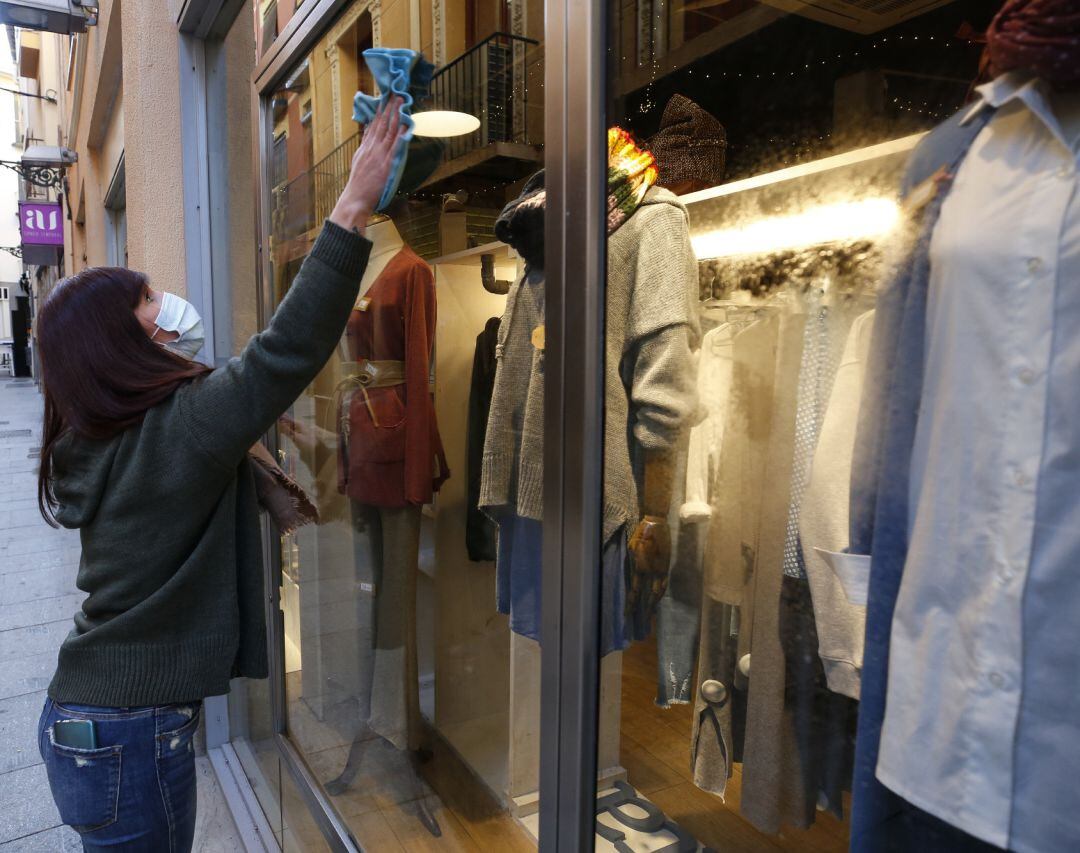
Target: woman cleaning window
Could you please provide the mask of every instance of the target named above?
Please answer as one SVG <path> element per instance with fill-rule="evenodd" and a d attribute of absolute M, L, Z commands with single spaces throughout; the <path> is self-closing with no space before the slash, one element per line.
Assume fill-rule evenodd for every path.
<path fill-rule="evenodd" d="M 362 232 L 386 184 L 402 135 L 399 99 L 387 104 L 365 131 L 345 187 L 306 260 L 266 329 L 252 338 L 239 357 L 214 370 L 186 359 L 199 334 L 197 312 L 179 297 L 153 289 L 143 274 L 120 268 L 89 268 L 59 284 L 40 311 L 38 330 L 44 385 L 44 427 L 38 490 L 40 508 L 47 521 L 80 531 L 82 551 L 77 586 L 88 594 L 63 645 L 39 723 L 38 742 L 61 819 L 80 833 L 85 850 L 190 851 L 195 827 L 196 781 L 192 740 L 205 696 L 228 693 L 231 677 L 267 678 L 263 572 L 255 487 L 248 451 L 314 378 L 337 346 L 355 300 L 371 245 Z"/>

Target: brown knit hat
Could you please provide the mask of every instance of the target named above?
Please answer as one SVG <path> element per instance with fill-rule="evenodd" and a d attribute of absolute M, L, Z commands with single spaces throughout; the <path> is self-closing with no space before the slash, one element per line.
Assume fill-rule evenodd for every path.
<path fill-rule="evenodd" d="M 646 145 L 654 154 L 659 170 L 659 185 L 667 187 L 690 182 L 706 187 L 720 183 L 724 175 L 726 142 L 726 131 L 717 119 L 686 97 L 676 94 L 666 103 L 659 130 Z"/>

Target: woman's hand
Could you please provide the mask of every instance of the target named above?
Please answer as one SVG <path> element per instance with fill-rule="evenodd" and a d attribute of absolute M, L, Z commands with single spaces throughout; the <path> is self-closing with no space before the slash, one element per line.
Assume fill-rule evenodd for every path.
<path fill-rule="evenodd" d="M 341 227 L 362 233 L 379 200 L 388 177 L 398 143 L 405 130 L 400 125 L 400 108 L 403 99 L 395 96 L 389 99 L 363 133 L 361 144 L 353 156 L 349 178 L 328 219 Z"/>
<path fill-rule="evenodd" d="M 311 455 L 320 444 L 324 450 L 333 451 L 336 447 L 338 439 L 336 434 L 317 425 L 304 423 L 295 419 L 288 414 L 284 414 L 277 420 L 281 434 L 289 437 L 300 450 Z"/>

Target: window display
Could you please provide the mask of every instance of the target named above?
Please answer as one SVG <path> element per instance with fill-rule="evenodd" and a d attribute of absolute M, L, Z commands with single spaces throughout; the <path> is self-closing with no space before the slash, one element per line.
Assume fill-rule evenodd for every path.
<path fill-rule="evenodd" d="M 502 315 L 507 296 L 484 289 L 486 256 L 495 280 L 518 280 L 520 260 L 491 240 L 490 223 L 534 168 L 536 151 L 524 142 L 532 116 L 514 96 L 534 72 L 528 39 L 508 37 L 505 51 L 484 38 L 466 45 L 463 31 L 425 28 L 416 43 L 408 21 L 377 2 L 348 5 L 267 100 L 265 135 L 280 155 L 270 195 L 268 252 L 274 295 L 280 299 L 343 183 L 366 124 L 392 92 L 408 95 L 402 109 L 411 125 L 438 107 L 486 119 L 508 109 L 502 139 L 488 139 L 489 125 L 465 137 L 440 138 L 444 125 L 415 126 L 402 146 L 377 214 L 365 229 L 372 253 L 338 352 L 278 425 L 281 466 L 317 505 L 319 521 L 281 535 L 280 593 L 286 736 L 356 842 L 372 850 L 410 849 L 417 844 L 455 849 L 530 849 L 536 842 L 516 819 L 536 810 L 539 741 L 518 734 L 521 726 L 539 727 L 538 647 L 516 650 L 505 618 L 496 611 L 494 554 L 466 548 L 468 412 L 475 344 L 492 317 Z M 470 94 L 481 70 L 488 76 L 488 98 L 479 105 L 459 100 L 452 75 L 471 73 Z M 518 144 L 518 157 L 490 162 L 494 145 Z M 452 21 L 467 14 L 464 4 L 439 7 Z M 445 63 L 448 49 L 462 53 L 461 61 Z M 542 17 L 535 11 L 528 27 L 542 29 Z M 467 149 L 455 157 L 449 142 Z"/>
<path fill-rule="evenodd" d="M 1021 625 L 1052 624 L 1051 614 L 1020 609 L 1021 579 L 1031 565 L 1029 585 L 1068 599 L 1051 561 L 1070 552 L 1050 531 L 1065 529 L 1063 492 L 1039 536 L 1035 486 L 1053 488 L 1038 467 L 1044 440 L 1071 447 L 1066 434 L 1054 439 L 1050 321 L 1020 292 L 1069 261 L 1056 242 L 1068 233 L 1076 154 L 1068 43 L 1075 10 L 1012 1 L 990 32 L 985 62 L 980 38 L 996 9 L 970 2 L 927 3 L 885 16 L 842 4 L 762 3 L 727 4 L 710 27 L 688 35 L 684 9 L 615 5 L 609 15 L 613 70 L 608 92 L 610 116 L 656 154 L 660 184 L 680 190 L 698 271 L 694 362 L 686 361 L 696 408 L 671 445 L 678 478 L 661 512 L 639 499 L 637 514 L 660 541 L 671 540 L 666 587 L 653 620 L 622 653 L 621 764 L 631 790 L 704 845 L 722 849 L 738 837 L 744 849 L 878 849 L 906 826 L 908 845 L 1016 844 L 1025 849 L 1058 849 L 1078 835 L 1047 803 L 1069 812 L 1061 783 L 1051 795 L 1054 761 L 1034 769 L 1033 731 L 1067 709 L 1049 683 L 1042 694 L 1020 657 Z M 608 435 L 637 430 L 641 412 L 607 406 Z M 678 240 L 659 246 L 671 278 L 683 263 Z M 1000 329 L 1006 301 L 1030 319 Z M 1014 224 L 1008 237 L 989 228 L 995 209 Z M 632 471 L 648 492 L 648 458 L 639 453 Z M 627 366 L 626 354 L 608 344 L 608 371 Z M 1000 453 L 980 433 L 1000 421 Z M 608 300 L 618 288 L 608 239 Z M 633 552 L 627 584 L 651 555 Z M 1047 242 L 1041 242 L 1031 204 L 1040 204 Z M 1005 393 L 1015 425 L 997 416 Z M 625 369 L 607 384 L 628 387 Z M 1043 288 L 1047 309 L 1062 298 Z"/>
<path fill-rule="evenodd" d="M 1065 774 L 1080 758 L 1068 614 L 1074 612 L 1076 432 L 1071 282 L 1076 278 L 1080 11 L 1068 0 L 795 3 L 782 0 L 611 3 L 606 13 L 604 125 L 544 144 L 545 110 L 581 110 L 543 91 L 545 35 L 559 51 L 575 40 L 545 29 L 543 4 L 425 1 L 409 6 L 360 0 L 321 20 L 310 38 L 289 35 L 295 4 L 258 3 L 264 50 L 288 39 L 288 68 L 266 85 L 260 129 L 271 183 L 264 225 L 268 288 L 280 302 L 344 179 L 363 128 L 388 91 L 408 92 L 414 131 L 367 235 L 375 245 L 350 321 L 336 353 L 278 426 L 277 463 L 318 519 L 280 536 L 278 648 L 285 733 L 327 808 L 363 849 L 534 849 L 541 830 L 541 769 L 557 763 L 559 788 L 590 762 L 565 746 L 596 717 L 599 734 L 580 738 L 595 757 L 596 850 L 1070 849 L 1080 844 L 1077 797 Z M 606 167 L 588 192 L 607 275 L 570 274 L 567 232 L 583 220 L 565 180 L 606 133 Z M 573 674 L 599 697 L 596 715 L 578 701 L 577 732 L 541 728 L 541 713 L 581 698 L 550 673 L 583 647 L 587 659 Z M 602 477 L 550 509 L 571 442 L 602 464 Z M 254 717 L 240 759 L 267 767 L 268 722 Z M 565 579 L 593 577 L 600 601 L 578 620 Z M 603 421 L 572 411 L 578 370 Z M 552 650 L 552 567 L 563 584 Z M 566 322 L 568 304 L 597 309 L 580 327 Z M 603 353 L 596 371 L 566 356 Z M 580 539 L 573 512 L 587 519 L 591 536 Z"/>

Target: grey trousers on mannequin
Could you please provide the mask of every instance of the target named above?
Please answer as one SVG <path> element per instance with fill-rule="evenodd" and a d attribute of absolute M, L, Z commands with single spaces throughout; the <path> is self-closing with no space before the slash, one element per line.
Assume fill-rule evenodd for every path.
<path fill-rule="evenodd" d="M 363 679 L 359 687 L 362 717 L 365 713 L 370 729 L 400 749 L 417 750 L 423 745 L 423 728 L 420 709 L 416 614 L 421 508 L 417 506 L 398 508 L 374 507 L 351 501 L 355 560 L 358 579 L 368 593 L 361 596 L 361 626 L 360 670 Z"/>

